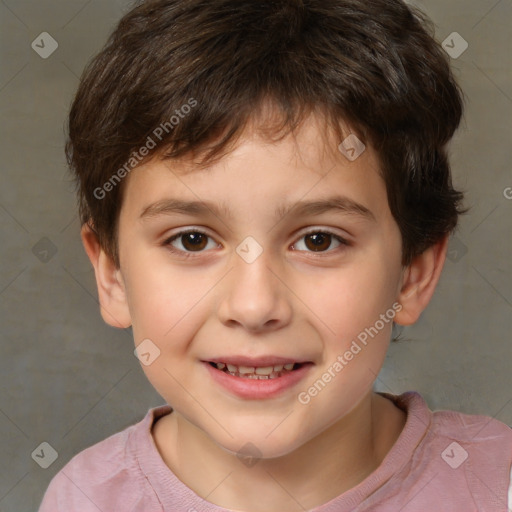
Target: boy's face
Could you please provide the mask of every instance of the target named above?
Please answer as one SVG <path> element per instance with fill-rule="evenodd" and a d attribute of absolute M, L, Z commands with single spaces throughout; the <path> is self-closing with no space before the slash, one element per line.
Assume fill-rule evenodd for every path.
<path fill-rule="evenodd" d="M 368 394 L 383 362 L 390 339 L 394 309 L 402 284 L 401 235 L 389 209 L 384 180 L 379 176 L 377 156 L 369 146 L 353 163 L 336 149 L 340 141 L 329 139 L 312 117 L 298 133 L 272 145 L 247 131 L 234 151 L 204 171 L 185 160 L 150 163 L 134 170 L 127 179 L 119 223 L 120 278 L 137 346 L 145 339 L 150 361 L 160 350 L 160 356 L 143 368 L 152 385 L 181 416 L 221 446 L 235 453 L 249 441 L 267 458 L 291 452 L 346 415 Z M 240 357 L 304 363 L 300 368 L 275 379 L 260 380 L 228 375 L 208 363 Z M 300 203 L 320 202 L 338 197 L 343 208 L 303 213 L 293 210 L 286 215 L 274 213 L 280 208 L 296 207 Z M 172 200 L 212 203 L 220 212 L 182 213 L 166 208 Z M 195 229 L 205 233 L 202 237 L 185 233 Z M 271 362 L 257 361 L 254 366 L 272 366 Z M 171 242 L 165 242 L 179 232 L 186 232 Z"/>

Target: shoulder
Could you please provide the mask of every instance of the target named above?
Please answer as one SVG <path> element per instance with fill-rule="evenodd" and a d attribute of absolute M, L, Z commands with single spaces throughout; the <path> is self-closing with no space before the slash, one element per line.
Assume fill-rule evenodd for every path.
<path fill-rule="evenodd" d="M 439 510 L 440 505 L 445 511 L 473 510 L 500 511 L 505 509 L 508 497 L 512 459 L 512 429 L 503 422 L 488 416 L 467 414 L 451 410 L 431 410 L 421 395 L 411 391 L 395 396 L 385 394 L 407 413 L 407 422 L 399 440 L 402 449 L 400 459 L 404 463 L 395 475 L 394 485 L 403 493 L 408 486 L 416 497 L 407 506 L 407 510 Z M 428 485 L 428 492 L 421 491 Z M 399 505 L 405 507 L 405 502 Z"/>
<path fill-rule="evenodd" d="M 481 479 L 491 475 L 498 485 L 509 484 L 512 461 L 512 428 L 497 419 L 483 415 L 474 415 L 448 410 L 433 411 L 432 432 L 436 439 L 435 446 L 442 450 L 441 456 L 446 463 L 451 466 L 467 461 L 467 472 L 469 481 L 479 477 Z"/>
<path fill-rule="evenodd" d="M 130 453 L 129 446 L 130 436 L 139 424 L 135 424 L 85 449 L 74 456 L 64 467 L 61 472 L 65 474 L 68 479 L 74 481 L 86 480 L 89 485 L 96 485 L 107 480 L 111 479 L 117 474 L 121 472 L 129 472 L 133 467 L 133 458 Z"/>
<path fill-rule="evenodd" d="M 448 464 L 452 451 L 465 457 L 467 452 L 467 458 L 470 463 L 484 465 L 488 463 L 495 467 L 501 467 L 509 473 L 512 460 L 512 428 L 500 421 L 489 416 L 464 413 L 452 410 L 430 410 L 427 404 L 421 395 L 415 392 L 407 392 L 399 397 L 408 407 L 408 413 L 414 413 L 427 426 L 423 444 L 434 448 L 437 453 L 440 448 L 442 457 Z"/>
<path fill-rule="evenodd" d="M 136 454 L 137 448 L 137 437 L 145 435 L 146 430 L 149 431 L 151 421 L 156 409 L 151 409 L 146 415 L 143 420 L 99 442 L 75 455 L 53 478 L 45 494 L 39 512 L 57 512 L 66 510 L 79 510 L 83 512 L 96 512 L 100 510 L 131 510 L 136 508 L 137 504 L 145 496 L 147 500 L 151 492 L 146 479 L 139 466 Z M 123 504 L 117 503 L 122 495 Z"/>
<path fill-rule="evenodd" d="M 448 485 L 455 488 L 457 479 L 462 486 L 466 486 L 474 502 L 486 510 L 495 510 L 507 503 L 511 477 L 512 453 L 512 427 L 490 416 L 468 414 L 450 410 L 437 410 L 432 412 L 432 419 L 426 438 L 428 447 L 426 451 L 431 465 L 438 469 Z"/>
<path fill-rule="evenodd" d="M 400 395 L 391 395 L 387 393 L 380 393 L 390 399 L 399 407 L 406 411 L 409 416 L 414 416 L 418 423 L 428 426 L 427 433 L 439 440 L 453 440 L 467 444 L 476 445 L 499 446 L 507 455 L 512 456 L 512 428 L 500 421 L 489 416 L 464 413 L 452 410 L 430 410 L 424 398 L 418 393 L 411 390 Z"/>
<path fill-rule="evenodd" d="M 468 414 L 450 410 L 438 410 L 433 412 L 432 419 L 432 430 L 436 435 L 455 440 L 462 444 L 474 447 L 485 447 L 487 450 L 492 449 L 499 449 L 499 453 L 510 459 L 512 458 L 512 428 L 500 421 L 489 416 Z"/>

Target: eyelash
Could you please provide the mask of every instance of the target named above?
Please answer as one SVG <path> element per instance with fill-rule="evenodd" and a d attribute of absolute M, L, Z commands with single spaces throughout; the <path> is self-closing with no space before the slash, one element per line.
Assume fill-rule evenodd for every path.
<path fill-rule="evenodd" d="M 186 234 L 197 233 L 212 239 L 214 238 L 202 231 L 197 229 L 187 229 L 179 232 L 173 235 L 162 243 L 166 247 L 172 252 L 184 258 L 193 258 L 199 256 L 206 251 L 182 251 L 184 250 L 174 248 L 171 244 L 173 241 Z M 297 251 L 300 252 L 305 252 L 313 254 L 319 257 L 324 257 L 334 252 L 341 247 L 350 247 L 351 245 L 347 240 L 330 231 L 326 230 L 313 229 L 301 235 L 301 236 L 298 240 L 312 234 L 322 234 L 331 236 L 341 244 L 339 247 L 332 250 L 315 252 L 313 251 Z"/>

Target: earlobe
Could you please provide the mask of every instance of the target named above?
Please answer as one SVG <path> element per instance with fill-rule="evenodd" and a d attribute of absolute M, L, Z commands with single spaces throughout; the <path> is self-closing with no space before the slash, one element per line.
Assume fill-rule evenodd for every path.
<path fill-rule="evenodd" d="M 97 236 L 89 224 L 83 224 L 81 231 L 81 237 L 86 252 L 94 268 L 100 306 L 101 314 L 105 322 L 113 327 L 126 328 L 131 325 L 131 320 L 127 301 L 125 288 L 120 271 L 111 259 L 100 246 Z"/>
<path fill-rule="evenodd" d="M 445 262 L 449 236 L 447 235 L 436 244 L 430 247 L 421 254 L 415 257 L 409 266 L 404 271 L 402 285 L 397 301 L 402 305 L 402 310 L 395 315 L 395 322 L 400 325 L 410 325 L 416 322 L 425 308 L 426 308 L 432 297 L 438 282 Z"/>

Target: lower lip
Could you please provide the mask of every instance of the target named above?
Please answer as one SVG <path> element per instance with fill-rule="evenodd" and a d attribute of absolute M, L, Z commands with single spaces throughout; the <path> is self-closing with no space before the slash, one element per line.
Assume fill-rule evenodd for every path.
<path fill-rule="evenodd" d="M 312 363 L 306 363 L 296 370 L 289 371 L 282 376 L 272 379 L 252 379 L 244 377 L 236 377 L 215 368 L 207 362 L 203 362 L 213 379 L 227 390 L 242 398 L 249 399 L 265 399 L 277 396 L 295 385 L 303 379 L 310 370 Z"/>

